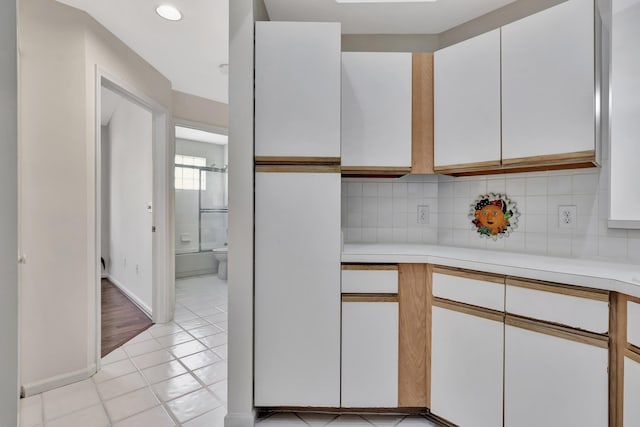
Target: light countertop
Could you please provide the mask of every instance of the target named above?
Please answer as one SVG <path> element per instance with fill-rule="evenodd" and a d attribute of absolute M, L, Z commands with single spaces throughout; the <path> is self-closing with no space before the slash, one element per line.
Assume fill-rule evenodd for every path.
<path fill-rule="evenodd" d="M 554 257 L 478 249 L 434 245 L 414 244 L 380 244 L 345 244 L 342 253 L 342 262 L 349 263 L 426 263 L 467 269 L 526 278 L 614 291 L 640 297 L 640 265 L 605 261 Z"/>

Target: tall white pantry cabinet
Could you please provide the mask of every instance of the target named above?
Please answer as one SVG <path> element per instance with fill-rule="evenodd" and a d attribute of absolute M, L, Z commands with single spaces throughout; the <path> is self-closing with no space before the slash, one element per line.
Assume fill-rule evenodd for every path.
<path fill-rule="evenodd" d="M 257 22 L 256 26 L 255 99 L 255 154 L 256 158 L 255 205 L 255 407 L 281 406 L 340 407 L 340 277 L 341 273 L 340 204 L 341 178 L 340 169 L 341 37 L 340 23 Z"/>

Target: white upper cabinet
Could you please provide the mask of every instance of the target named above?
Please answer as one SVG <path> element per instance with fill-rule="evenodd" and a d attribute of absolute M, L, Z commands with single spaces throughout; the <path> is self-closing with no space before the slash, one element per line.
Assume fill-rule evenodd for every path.
<path fill-rule="evenodd" d="M 445 169 L 454 165 L 500 165 L 501 153 L 500 92 L 500 28 L 438 51 L 434 55 L 434 160 L 436 171 Z"/>
<path fill-rule="evenodd" d="M 255 155 L 277 157 L 340 157 L 341 26 L 339 23 L 256 22 L 255 70 Z"/>
<path fill-rule="evenodd" d="M 346 52 L 342 54 L 342 167 L 411 167 L 412 117 L 412 53 Z"/>
<path fill-rule="evenodd" d="M 522 162 L 524 158 L 567 155 L 594 156 L 596 140 L 594 17 L 594 0 L 570 0 L 563 3 L 502 27 L 502 158 L 505 165 Z"/>

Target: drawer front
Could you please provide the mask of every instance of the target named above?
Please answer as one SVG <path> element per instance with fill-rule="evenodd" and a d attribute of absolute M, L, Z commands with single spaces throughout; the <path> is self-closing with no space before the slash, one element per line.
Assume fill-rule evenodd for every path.
<path fill-rule="evenodd" d="M 342 275 L 342 293 L 375 293 L 396 294 L 398 291 L 398 271 L 397 266 L 343 266 Z"/>
<path fill-rule="evenodd" d="M 495 276 L 441 269 L 436 267 L 432 276 L 433 292 L 433 296 L 499 311 L 504 311 L 504 279 Z"/>
<path fill-rule="evenodd" d="M 552 285 L 514 279 L 508 279 L 506 291 L 506 312 L 539 320 L 556 323 L 601 334 L 609 333 L 609 314 L 608 293 L 595 291 L 591 293 L 559 286 L 557 288 Z"/>
<path fill-rule="evenodd" d="M 627 341 L 631 344 L 637 347 L 640 347 L 640 303 L 629 301 L 627 308 Z"/>

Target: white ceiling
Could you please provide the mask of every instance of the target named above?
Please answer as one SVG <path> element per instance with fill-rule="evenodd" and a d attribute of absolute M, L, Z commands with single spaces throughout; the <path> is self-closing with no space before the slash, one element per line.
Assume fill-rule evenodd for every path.
<path fill-rule="evenodd" d="M 156 15 L 155 8 L 161 3 L 157 0 L 57 0 L 60 2 L 85 11 L 135 51 L 170 80 L 174 90 L 183 92 L 226 103 L 228 102 L 228 75 L 219 69 L 219 64 L 228 63 L 229 2 L 234 0 L 170 0 L 183 13 L 183 19 L 175 22 L 168 21 Z"/>
<path fill-rule="evenodd" d="M 438 0 L 433 2 L 415 3 L 338 3 L 334 0 L 264 0 L 271 20 L 342 22 L 343 34 L 437 34 L 513 2 L 516 0 Z"/>
<path fill-rule="evenodd" d="M 179 126 L 175 126 L 175 135 L 176 139 L 182 139 L 194 141 L 201 142 L 211 143 L 219 145 L 228 145 L 228 136 L 226 135 L 196 129 Z"/>

